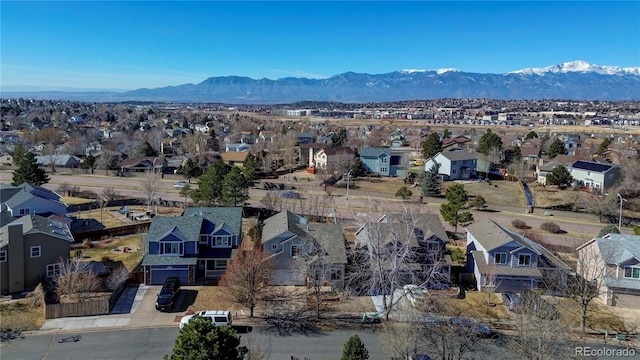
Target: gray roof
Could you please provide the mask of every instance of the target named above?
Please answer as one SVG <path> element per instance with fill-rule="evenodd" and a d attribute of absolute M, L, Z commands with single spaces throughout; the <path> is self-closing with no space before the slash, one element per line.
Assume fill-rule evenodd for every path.
<path fill-rule="evenodd" d="M 468 226 L 466 229 L 488 252 L 511 242 L 516 242 L 521 247 L 523 246 L 537 254 L 543 256 L 550 261 L 557 267 L 569 270 L 569 266 L 567 265 L 545 248 L 539 244 L 524 236 L 489 219 L 484 219 Z"/>
<path fill-rule="evenodd" d="M 198 257 L 192 257 L 170 256 L 150 254 L 146 254 L 144 257 L 141 266 L 162 265 L 193 265 L 197 264 Z"/>
<path fill-rule="evenodd" d="M 360 149 L 359 153 L 361 157 L 376 158 L 380 157 L 383 154 L 387 154 L 385 155 L 390 156 L 391 152 L 391 148 L 375 147 L 364 147 Z"/>
<path fill-rule="evenodd" d="M 192 208 L 187 208 L 181 216 L 165 216 L 155 217 L 152 222 L 147 235 L 147 241 L 154 241 L 164 236 L 175 228 L 179 230 L 186 240 L 198 240 L 202 229 L 206 222 L 213 224 L 216 230 L 225 225 L 230 229 L 233 234 L 238 235 L 242 233 L 242 207 L 194 207 Z"/>
<path fill-rule="evenodd" d="M 609 264 L 620 265 L 633 259 L 640 262 L 640 236 L 624 234 L 609 234 L 601 238 L 596 238 L 595 240 L 605 263 Z"/>
<path fill-rule="evenodd" d="M 40 186 L 34 186 L 26 183 L 16 186 L 12 186 L 4 183 L 0 183 L 0 202 L 6 204 L 9 208 L 13 208 L 17 205 L 21 204 L 33 197 L 36 197 L 61 204 L 67 206 L 60 201 L 60 196 L 53 191 Z"/>
<path fill-rule="evenodd" d="M 457 149 L 459 148 L 455 148 L 450 150 L 445 150 L 441 152 L 442 155 L 451 161 L 466 160 L 473 160 L 478 158 L 478 154 L 474 151 L 470 152 L 465 150 Z"/>
<path fill-rule="evenodd" d="M 342 225 L 338 224 L 326 224 L 309 224 L 309 235 L 314 238 L 325 251 L 327 254 L 327 261 L 333 264 L 346 264 L 347 262 L 346 247 Z"/>
<path fill-rule="evenodd" d="M 303 217 L 286 210 L 285 210 L 264 220 L 262 232 L 262 243 L 266 243 L 277 236 L 288 231 L 300 237 L 304 237 L 307 232 L 300 227 L 306 227 L 308 221 Z"/>
<path fill-rule="evenodd" d="M 552 172 L 555 167 L 559 166 L 563 166 L 568 169 L 569 165 L 562 162 L 560 161 L 554 160 L 543 164 L 537 168 L 541 171 L 547 171 Z"/>
<path fill-rule="evenodd" d="M 437 214 L 422 214 L 416 219 L 405 219 L 402 214 L 386 214 L 377 222 L 366 223 L 362 227 L 356 234 L 358 241 L 365 246 L 367 242 L 376 240 L 375 238 L 371 240 L 369 235 L 379 238 L 385 243 L 391 242 L 398 236 L 404 239 L 409 239 L 413 248 L 419 246 L 413 229 L 418 229 L 422 230 L 423 239 L 426 240 L 434 236 L 444 242 L 448 242 L 448 237 L 444 228 Z"/>
<path fill-rule="evenodd" d="M 68 164 L 70 160 L 73 160 L 76 164 L 80 162 L 81 159 L 75 156 L 67 154 L 62 154 L 60 155 L 50 155 L 36 156 L 36 160 L 39 165 L 47 166 L 51 164 L 52 160 L 55 165 L 60 166 L 64 166 Z"/>
<path fill-rule="evenodd" d="M 22 224 L 22 230 L 24 235 L 31 234 L 44 234 L 56 238 L 70 242 L 74 241 L 73 237 L 67 225 L 67 224 L 58 221 L 52 220 L 42 216 L 36 215 L 26 215 L 12 221 L 12 222 L 0 228 L 0 247 L 6 246 L 9 242 L 9 231 L 8 227 L 13 224 Z"/>

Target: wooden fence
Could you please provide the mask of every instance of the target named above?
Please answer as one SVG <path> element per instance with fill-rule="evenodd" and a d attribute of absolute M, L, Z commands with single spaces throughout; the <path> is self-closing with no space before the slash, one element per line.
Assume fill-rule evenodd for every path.
<path fill-rule="evenodd" d="M 109 314 L 110 310 L 110 299 L 105 297 L 95 300 L 73 303 L 67 303 L 45 304 L 45 319 L 52 319 L 64 317 L 82 316 L 103 315 Z"/>
<path fill-rule="evenodd" d="M 140 222 L 133 224 L 116 227 L 97 230 L 79 233 L 74 233 L 73 236 L 76 241 L 81 241 L 85 239 L 96 240 L 106 236 L 106 237 L 110 237 L 130 235 L 142 233 L 147 232 L 150 226 L 151 221 L 144 222 Z"/>

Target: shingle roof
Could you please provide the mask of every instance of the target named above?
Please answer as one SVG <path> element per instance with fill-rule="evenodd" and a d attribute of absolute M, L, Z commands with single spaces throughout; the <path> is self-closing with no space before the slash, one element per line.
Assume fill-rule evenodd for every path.
<path fill-rule="evenodd" d="M 9 242 L 9 231 L 8 227 L 13 224 L 22 224 L 22 230 L 23 234 L 36 234 L 38 233 L 43 234 L 69 242 L 73 242 L 74 239 L 67 225 L 64 223 L 49 219 L 45 217 L 37 215 L 26 215 L 12 221 L 1 228 L 0 229 L 0 247 L 6 246 Z"/>
<path fill-rule="evenodd" d="M 359 153 L 361 157 L 376 158 L 380 157 L 383 154 L 387 154 L 385 155 L 390 156 L 391 152 L 390 148 L 376 147 L 364 147 L 360 149 Z"/>
<path fill-rule="evenodd" d="M 615 166 L 612 165 L 599 163 L 579 160 L 575 162 L 571 165 L 573 168 L 580 169 L 597 172 L 605 172 L 609 170 Z"/>
<path fill-rule="evenodd" d="M 459 149 L 455 149 L 442 151 L 441 154 L 448 159 L 452 161 L 465 160 L 471 160 L 479 158 L 476 152 L 470 152 L 465 150 Z"/>
<path fill-rule="evenodd" d="M 244 162 L 250 154 L 247 152 L 228 151 L 226 152 L 221 153 L 221 157 L 223 161 Z"/>
<path fill-rule="evenodd" d="M 539 166 L 538 169 L 541 171 L 546 171 L 550 172 L 553 171 L 554 168 L 558 166 L 563 166 L 568 169 L 568 165 L 560 161 L 553 160 L 555 161 L 551 161 Z"/>
<path fill-rule="evenodd" d="M 309 224 L 309 235 L 317 241 L 326 252 L 328 262 L 335 264 L 347 264 L 347 258 L 342 225 L 338 224 Z"/>
<path fill-rule="evenodd" d="M 540 155 L 541 149 L 540 147 L 536 146 L 537 147 L 527 146 L 522 146 L 520 149 L 521 153 L 521 156 L 525 157 L 538 156 Z"/>
<path fill-rule="evenodd" d="M 162 255 L 146 254 L 144 257 L 141 265 L 145 266 L 158 265 L 193 265 L 197 264 L 198 257 L 194 257 L 168 256 Z"/>
<path fill-rule="evenodd" d="M 354 154 L 354 152 L 352 148 L 348 147 L 327 147 L 320 151 L 324 151 L 327 155 L 348 154 Z"/>
<path fill-rule="evenodd" d="M 596 238 L 595 240 L 597 244 L 604 261 L 608 264 L 620 265 L 633 258 L 640 260 L 640 236 L 624 234 L 609 234 L 601 238 Z"/>
<path fill-rule="evenodd" d="M 242 208 L 238 207 L 198 207 L 198 208 L 186 208 L 183 215 L 178 217 L 172 216 L 165 216 L 155 217 L 152 222 L 147 235 L 147 241 L 155 241 L 172 231 L 175 227 L 184 236 L 186 240 L 198 240 L 202 230 L 206 229 L 210 232 L 224 225 L 228 227 L 233 234 L 238 235 L 242 233 Z"/>
<path fill-rule="evenodd" d="M 262 243 L 266 243 L 277 236 L 288 231 L 301 237 L 305 236 L 306 232 L 302 230 L 301 226 L 306 226 L 307 220 L 304 218 L 287 210 L 285 210 L 264 220 L 262 232 Z"/>

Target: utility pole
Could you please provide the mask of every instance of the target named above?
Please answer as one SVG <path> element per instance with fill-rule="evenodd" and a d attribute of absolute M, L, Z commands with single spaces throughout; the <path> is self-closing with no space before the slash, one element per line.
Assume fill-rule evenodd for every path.
<path fill-rule="evenodd" d="M 617 196 L 619 197 L 620 201 L 619 219 L 618 228 L 619 233 L 621 233 L 622 217 L 623 202 L 628 201 L 622 197 L 618 192 Z"/>
<path fill-rule="evenodd" d="M 346 200 L 346 206 L 348 209 L 349 205 L 349 190 L 350 176 L 353 169 L 352 169 L 348 171 L 347 176 L 347 183 Z"/>

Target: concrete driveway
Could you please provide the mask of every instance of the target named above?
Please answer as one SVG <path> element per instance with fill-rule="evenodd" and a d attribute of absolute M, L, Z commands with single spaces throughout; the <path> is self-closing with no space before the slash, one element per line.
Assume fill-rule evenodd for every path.
<path fill-rule="evenodd" d="M 178 326 L 180 317 L 184 315 L 185 311 L 179 311 L 179 304 L 178 304 L 183 296 L 184 290 L 181 289 L 174 310 L 169 312 L 162 312 L 155 309 L 155 303 L 157 296 L 161 289 L 161 285 L 155 286 L 140 286 L 139 293 L 141 288 L 144 292 L 144 293 L 136 307 L 135 302 L 130 317 L 129 327 L 153 327 Z M 176 318 L 178 318 L 178 322 L 176 322 Z"/>

